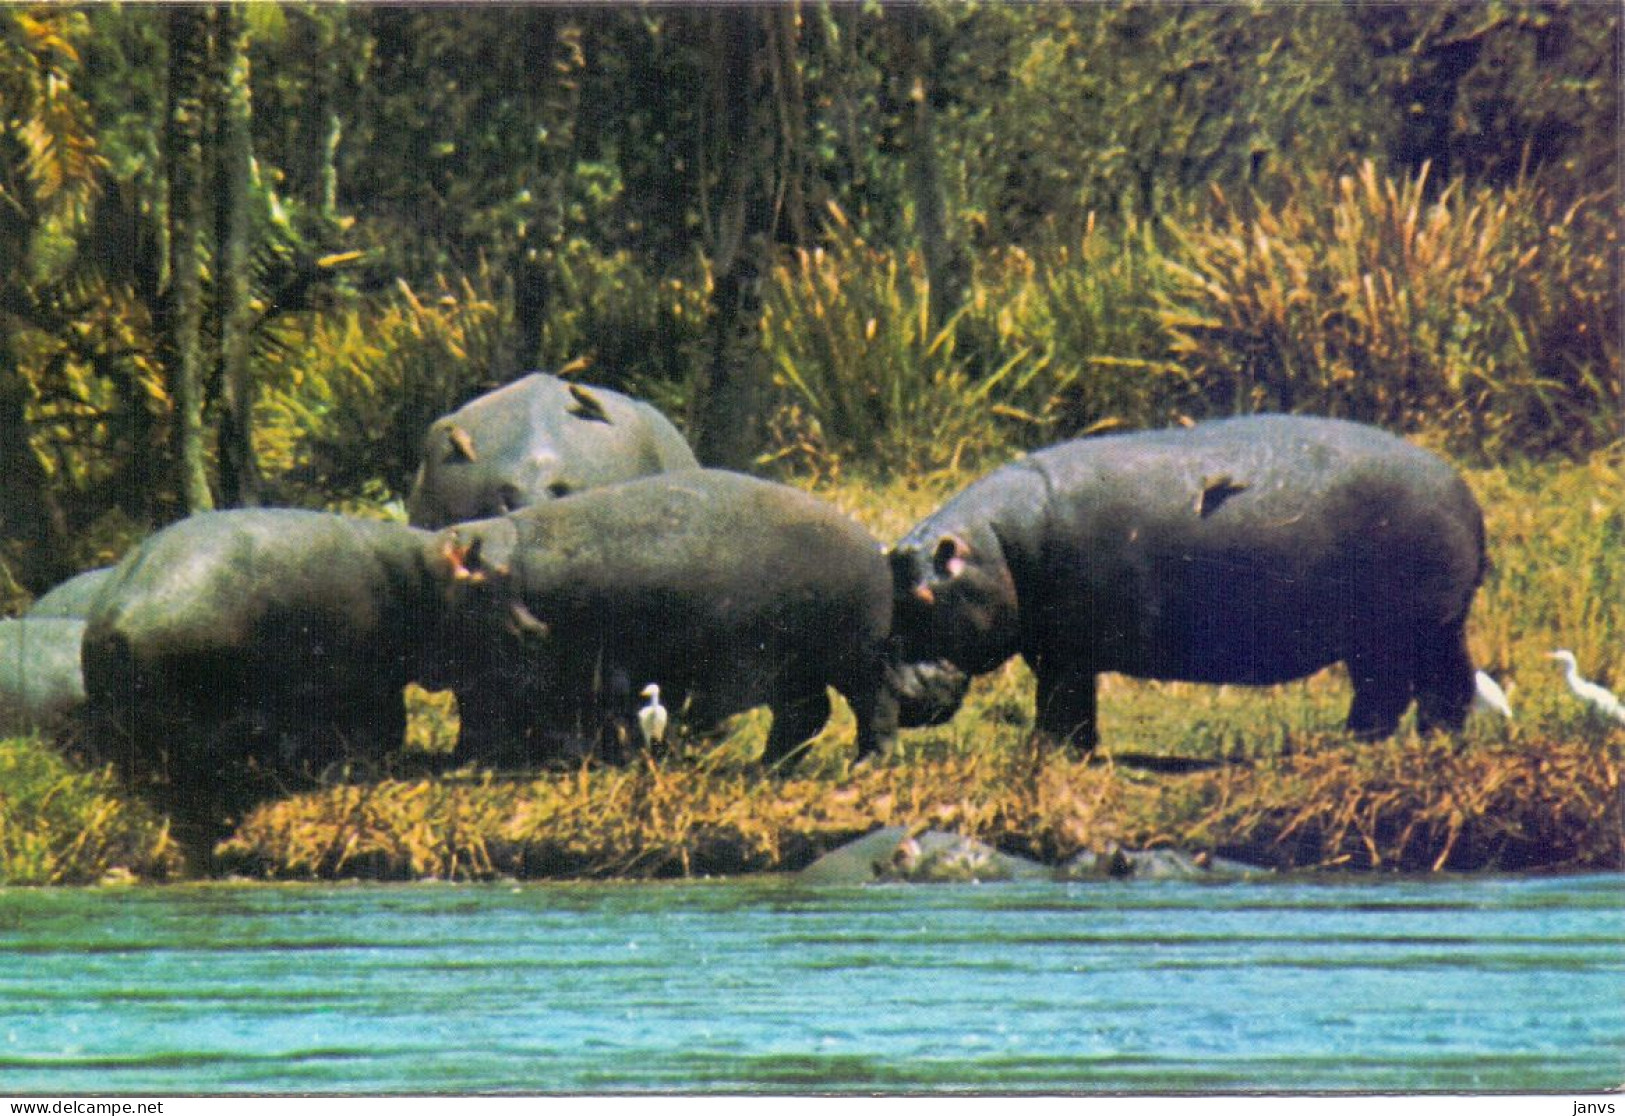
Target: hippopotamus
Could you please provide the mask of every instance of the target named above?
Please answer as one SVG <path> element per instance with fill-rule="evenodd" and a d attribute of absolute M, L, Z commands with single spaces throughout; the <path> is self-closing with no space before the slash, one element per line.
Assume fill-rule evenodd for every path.
<path fill-rule="evenodd" d="M 864 758 L 889 743 L 899 723 L 899 679 L 921 676 L 888 661 L 892 581 L 880 542 L 838 509 L 800 490 L 725 470 L 690 470 L 627 481 L 442 531 L 443 547 L 458 582 L 446 646 L 454 659 L 448 674 L 463 718 L 457 760 L 491 763 L 517 758 L 504 750 L 535 724 L 555 726 L 575 715 L 591 729 L 604 718 L 629 725 L 644 687 L 655 683 L 674 723 L 704 730 L 737 712 L 766 703 L 773 715 L 762 763 L 779 766 L 824 727 L 830 712 L 829 686 L 845 697 L 857 719 L 857 755 Z M 525 759 L 545 758 L 529 743 Z"/>
<path fill-rule="evenodd" d="M 80 664 L 80 650 L 85 623 L 74 618 L 30 618 L 0 620 L 0 735 L 53 731 L 66 725 L 85 703 L 85 695 Z"/>
<path fill-rule="evenodd" d="M 670 421 L 652 406 L 605 388 L 581 385 L 538 371 L 477 398 L 431 424 L 424 441 L 423 458 L 406 504 L 411 524 L 431 529 L 500 515 L 580 490 L 662 472 L 699 467 L 691 448 Z"/>
<path fill-rule="evenodd" d="M 92 745 L 120 763 L 127 777 L 153 788 L 162 803 L 207 827 L 216 826 L 272 792 L 307 786 L 348 760 L 371 761 L 402 746 L 405 723 L 403 687 L 420 673 L 425 647 L 433 638 L 450 570 L 438 559 L 433 533 L 399 524 L 296 509 L 209 511 L 172 524 L 138 544 L 115 569 L 88 616 L 82 654 Z"/>
<path fill-rule="evenodd" d="M 85 619 L 97 595 L 110 578 L 112 567 L 103 567 L 83 572 L 57 585 L 37 599 L 26 611 L 25 616 L 32 618 L 62 618 Z"/>
<path fill-rule="evenodd" d="M 1262 414 L 1200 423 L 1191 427 L 1084 438 L 1036 452 L 975 481 L 911 530 L 890 552 L 896 595 L 895 630 L 906 658 L 943 657 L 969 674 L 984 674 L 1018 653 L 1037 676 L 1035 736 L 1088 752 L 1097 744 L 1096 676 L 1106 670 L 1146 679 L 1266 685 L 1303 677 L 1339 660 L 1347 665 L 1354 692 L 1346 728 L 1364 738 L 1391 734 L 1414 696 L 1420 728 L 1460 728 L 1475 690 L 1464 628 L 1470 605 L 1486 567 L 1482 511 L 1460 476 L 1440 458 L 1378 429 L 1346 421 Z"/>

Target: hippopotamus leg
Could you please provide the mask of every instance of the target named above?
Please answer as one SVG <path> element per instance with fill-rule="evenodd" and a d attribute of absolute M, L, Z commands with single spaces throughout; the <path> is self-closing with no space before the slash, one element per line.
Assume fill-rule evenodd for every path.
<path fill-rule="evenodd" d="M 380 692 L 374 700 L 349 702 L 340 713 L 334 725 L 339 744 L 337 757 L 341 762 L 350 756 L 366 762 L 390 755 L 399 749 L 407 729 L 407 718 L 403 693 Z M 324 768 L 316 768 L 313 773 L 319 775 L 324 774 Z"/>
<path fill-rule="evenodd" d="M 1379 739 L 1393 734 L 1413 695 L 1414 670 L 1410 655 L 1401 650 L 1408 641 L 1401 636 L 1390 639 L 1373 641 L 1371 648 L 1348 656 L 1347 665 L 1354 692 L 1346 723 L 1347 732 L 1359 739 Z"/>
<path fill-rule="evenodd" d="M 887 683 L 884 671 L 877 668 L 866 673 L 861 683 L 853 684 L 838 688 L 853 710 L 857 724 L 855 764 L 861 763 L 895 740 L 901 718 L 899 698 Z"/>
<path fill-rule="evenodd" d="M 1034 737 L 1047 745 L 1065 745 L 1078 755 L 1089 755 L 1098 743 L 1097 712 L 1097 675 L 1085 667 L 1052 659 L 1037 658 L 1033 665 L 1037 683 Z"/>
<path fill-rule="evenodd" d="M 552 758 L 527 756 L 527 732 L 535 716 L 535 711 L 528 702 L 517 700 L 512 691 L 499 685 L 473 685 L 456 691 L 460 723 L 458 740 L 452 754 L 451 766 L 460 766 L 476 762 L 490 766 L 500 767 Z"/>
<path fill-rule="evenodd" d="M 1415 691 L 1418 703 L 1418 729 L 1424 733 L 1439 730 L 1459 731 L 1465 723 L 1475 689 L 1474 671 L 1463 624 L 1454 624 L 1426 633 L 1419 642 L 1419 659 L 1415 680 Z"/>
<path fill-rule="evenodd" d="M 831 705 L 826 691 L 820 689 L 815 692 L 781 699 L 771 703 L 772 725 L 762 758 L 764 767 L 775 767 L 790 757 L 803 745 L 824 728 L 830 715 Z"/>

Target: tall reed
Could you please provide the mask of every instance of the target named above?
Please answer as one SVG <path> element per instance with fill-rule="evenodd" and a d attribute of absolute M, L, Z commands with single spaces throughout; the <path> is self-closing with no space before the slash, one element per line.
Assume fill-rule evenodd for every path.
<path fill-rule="evenodd" d="M 1499 457 L 1515 451 L 1588 450 L 1617 438 L 1621 398 L 1618 313 L 1618 198 L 1608 193 L 1561 206 L 1531 182 L 1500 190 L 1463 188 L 1459 181 L 1432 192 L 1426 169 L 1403 181 L 1383 175 L 1368 161 L 1354 175 L 1310 177 L 1281 204 L 1226 196 L 1216 188 L 1206 219 L 1169 223 L 1173 239 L 1165 264 L 1172 279 L 1161 313 L 1176 358 L 1202 382 L 1209 406 L 1234 411 L 1277 409 L 1346 416 L 1403 430 L 1442 430 L 1457 451 Z"/>

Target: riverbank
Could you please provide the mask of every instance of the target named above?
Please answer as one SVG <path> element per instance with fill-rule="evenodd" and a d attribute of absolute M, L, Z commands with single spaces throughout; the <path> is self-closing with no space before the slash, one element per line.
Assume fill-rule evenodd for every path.
<path fill-rule="evenodd" d="M 1401 871 L 1618 869 L 1623 866 L 1619 750 L 1550 741 L 1486 742 L 1459 751 L 1449 740 L 1414 738 L 1364 747 L 1328 735 L 1291 754 L 1225 761 L 1205 771 L 1146 770 L 1142 760 L 1082 762 L 1017 747 L 993 754 L 896 760 L 841 779 L 786 779 L 651 762 L 537 778 L 502 779 L 489 775 L 341 787 L 260 808 L 219 851 L 222 870 L 253 876 L 330 879 L 664 877 L 797 870 L 827 852 L 883 825 L 946 830 L 1049 865 L 1114 848 L 1176 848 L 1272 868 Z"/>
<path fill-rule="evenodd" d="M 1486 512 L 1492 566 L 1468 627 L 1474 660 L 1508 689 L 1517 719 L 1479 714 L 1459 738 L 1418 739 L 1407 725 L 1393 740 L 1359 744 L 1339 732 L 1349 688 L 1339 668 L 1287 686 L 1256 689 L 1102 679 L 1102 753 L 1087 763 L 1027 747 L 1033 680 L 1018 661 L 976 681 L 960 714 L 947 726 L 903 733 L 893 755 L 849 773 L 853 722 L 842 704 L 793 777 L 768 777 L 752 765 L 767 735 L 765 710 L 738 717 L 721 739 L 682 742 L 676 753 L 625 766 L 508 774 L 464 770 L 438 779 L 374 776 L 260 806 L 219 849 L 208 871 L 268 878 L 656 877 L 794 870 L 826 851 L 882 826 L 934 827 L 1053 865 L 1084 851 L 1170 847 L 1284 869 L 1407 871 L 1623 869 L 1620 765 L 1625 729 L 1588 717 L 1545 654 L 1557 646 L 1575 650 L 1588 675 L 1619 689 L 1625 665 L 1625 512 L 1619 506 L 1625 471 L 1616 452 L 1581 463 L 1467 471 Z M 175 878 L 186 862 L 162 818 L 122 793 L 109 771 L 77 771 L 40 740 L 0 741 L 0 882 L 27 884 Z M 891 539 L 970 478 L 948 475 L 891 482 L 826 481 L 813 488 Z M 456 719 L 450 696 L 412 692 L 408 751 L 443 751 L 455 739 Z"/>

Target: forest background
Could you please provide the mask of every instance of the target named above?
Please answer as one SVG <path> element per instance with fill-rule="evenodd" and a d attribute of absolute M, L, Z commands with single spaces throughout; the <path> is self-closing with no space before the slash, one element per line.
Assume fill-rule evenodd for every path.
<path fill-rule="evenodd" d="M 22 601 L 77 569 L 113 560 L 134 537 L 194 509 L 245 504 L 378 505 L 405 494 L 428 420 L 528 368 L 560 369 L 652 399 L 683 425 L 706 463 L 803 476 L 975 468 L 1085 430 L 1268 409 L 1342 415 L 1428 438 L 1469 462 L 1587 455 L 1620 435 L 1620 9 L 1608 2 L 1400 4 L 1022 4 L 418 7 L 296 4 L 5 6 L 0 16 L 0 600 Z"/>
<path fill-rule="evenodd" d="M 949 812 L 962 829 L 1053 857 L 1106 834 L 1268 847 L 1288 862 L 1441 865 L 1622 862 L 1617 733 L 1567 706 L 1544 651 L 1570 645 L 1593 676 L 1617 686 L 1625 659 L 1625 510 L 1621 510 L 1621 9 L 1607 0 L 1375 3 L 926 3 L 396 6 L 283 3 L 0 5 L 0 614 L 80 569 L 107 564 L 163 523 L 209 507 L 292 504 L 399 518 L 429 420 L 530 368 L 549 369 L 650 399 L 683 427 L 703 460 L 811 486 L 891 538 L 957 486 L 1023 450 L 1085 433 L 1267 409 L 1376 422 L 1440 450 L 1464 467 L 1490 518 L 1492 569 L 1472 620 L 1475 660 L 1518 691 L 1519 723 L 1466 757 L 1417 743 L 1352 752 L 1335 739 L 1315 780 L 1300 757 L 1341 714 L 1338 682 L 1305 684 L 1282 708 L 1236 713 L 1229 695 L 1177 702 L 1113 679 L 1120 738 L 1182 740 L 1199 754 L 1284 756 L 1250 799 L 1226 782 L 1138 787 L 987 741 L 1017 738 L 1025 703 L 1014 665 L 971 701 L 975 727 L 910 746 L 950 766 L 884 769 L 851 816 L 843 783 L 764 791 L 637 770 L 569 790 L 530 788 L 536 821 L 508 850 L 567 844 L 576 817 L 596 871 L 680 866 L 745 801 L 760 862 L 779 864 L 786 833 L 834 810 L 846 832 Z M 519 816 L 457 788 L 340 789 L 259 821 L 284 836 L 306 808 L 327 828 L 266 859 L 289 871 L 328 870 L 378 840 L 388 871 L 450 875 L 494 860 L 477 827 L 427 824 L 425 811 Z M 133 853 L 103 775 L 70 772 L 40 749 L 4 746 L 1 839 L 13 879 L 95 878 L 109 864 L 162 863 L 162 838 Z M 342 836 L 394 796 L 411 807 L 361 840 Z M 1116 796 L 1144 791 L 1152 805 L 1097 826 Z"/>

